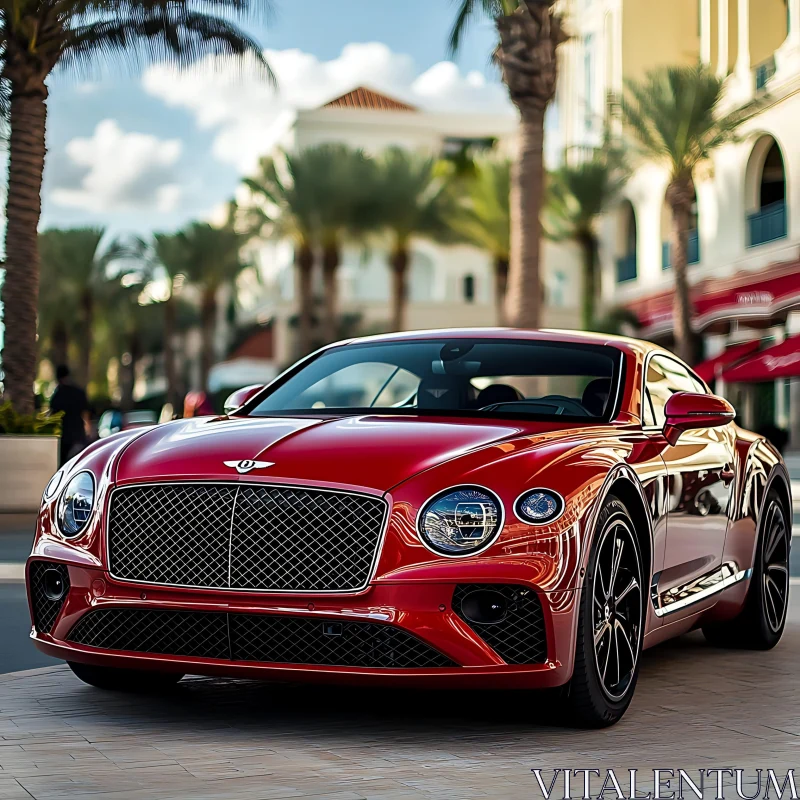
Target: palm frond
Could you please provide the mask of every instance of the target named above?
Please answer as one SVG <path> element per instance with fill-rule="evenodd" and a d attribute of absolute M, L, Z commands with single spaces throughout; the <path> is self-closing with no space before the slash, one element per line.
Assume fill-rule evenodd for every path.
<path fill-rule="evenodd" d="M 465 35 L 471 23 L 475 17 L 481 15 L 488 19 L 493 20 L 505 13 L 504 6 L 508 5 L 509 0 L 452 0 L 453 5 L 458 7 L 455 19 L 448 38 L 448 55 L 453 58 L 458 52 L 462 44 Z M 511 0 L 511 4 L 516 6 L 517 0 Z"/>
<path fill-rule="evenodd" d="M 118 59 L 123 55 L 135 69 L 145 62 L 167 60 L 180 66 L 189 65 L 208 55 L 237 56 L 248 54 L 274 85 L 275 77 L 257 42 L 231 21 L 193 10 L 187 5 L 165 5 L 155 4 L 151 7 L 140 7 L 134 4 L 127 15 L 116 13 L 106 18 L 73 27 L 64 32 L 60 45 L 61 49 L 60 64 L 62 68 L 84 70 L 98 59 Z"/>
<path fill-rule="evenodd" d="M 458 194 L 455 210 L 449 217 L 449 223 L 457 235 L 464 241 L 489 252 L 496 258 L 508 259 L 510 255 L 510 203 L 511 169 L 509 160 L 493 158 L 476 159 L 474 174 L 466 185 L 466 192 L 457 186 L 453 188 Z"/>
<path fill-rule="evenodd" d="M 623 113 L 628 127 L 646 157 L 666 165 L 672 176 L 691 176 L 697 165 L 708 158 L 714 149 L 735 137 L 735 132 L 741 121 L 741 115 L 719 116 L 719 106 L 724 90 L 723 82 L 703 65 L 692 67 L 677 67 L 659 68 L 648 73 L 642 81 L 629 81 L 623 104 Z"/>

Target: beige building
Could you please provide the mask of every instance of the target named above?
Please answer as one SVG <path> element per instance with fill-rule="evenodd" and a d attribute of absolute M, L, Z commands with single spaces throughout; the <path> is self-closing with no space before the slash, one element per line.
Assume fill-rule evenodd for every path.
<path fill-rule="evenodd" d="M 693 285 L 694 327 L 704 335 L 707 357 L 722 355 L 732 343 L 762 340 L 762 348 L 800 331 L 795 309 L 800 308 L 800 149 L 795 144 L 800 116 L 800 0 L 568 0 L 564 7 L 574 37 L 562 50 L 562 79 L 558 97 L 560 137 L 574 157 L 599 143 L 606 119 L 621 131 L 618 101 L 628 79 L 641 79 L 647 70 L 659 66 L 704 62 L 727 83 L 722 113 L 740 108 L 747 110 L 747 120 L 740 130 L 740 141 L 715 151 L 711 165 L 696 180 L 695 228 L 690 237 L 690 280 Z M 670 342 L 673 287 L 668 241 L 670 220 L 665 201 L 667 172 L 651 164 L 638 165 L 621 202 L 607 217 L 602 228 L 602 296 L 605 306 L 626 306 L 638 314 L 644 336 Z M 750 424 L 762 423 L 774 412 L 774 422 L 787 427 L 790 407 L 800 407 L 793 382 L 781 380 L 772 385 L 725 387 L 719 379 L 726 366 L 724 356 L 710 374 L 720 390 L 729 392 Z"/>
<path fill-rule="evenodd" d="M 494 148 L 507 151 L 513 146 L 517 125 L 515 114 L 442 113 L 418 108 L 367 87 L 359 87 L 315 109 L 294 111 L 280 122 L 276 151 L 294 152 L 323 143 L 344 143 L 375 155 L 394 145 L 437 156 L 459 153 L 464 148 L 475 150 Z M 496 324 L 492 260 L 487 253 L 469 246 L 441 246 L 421 240 L 413 242 L 409 284 L 408 325 L 410 329 L 471 326 L 490 326 Z M 388 331 L 390 287 L 387 250 L 378 241 L 366 248 L 358 244 L 346 248 L 339 272 L 340 313 L 353 320 L 354 333 Z M 292 265 L 293 253 L 290 242 L 263 242 L 256 254 L 265 283 L 250 311 L 252 316 L 274 319 L 276 360 L 282 364 L 290 362 L 294 356 L 292 319 L 296 313 L 295 273 Z M 576 258 L 562 256 L 562 248 L 549 244 L 551 270 L 545 276 L 550 303 L 546 321 L 549 326 L 574 327 L 578 318 L 577 297 L 569 288 L 578 278 Z"/>

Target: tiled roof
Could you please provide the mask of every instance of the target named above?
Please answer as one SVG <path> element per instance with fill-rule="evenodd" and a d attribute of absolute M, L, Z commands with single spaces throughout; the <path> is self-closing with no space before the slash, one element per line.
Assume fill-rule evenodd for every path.
<path fill-rule="evenodd" d="M 391 111 L 417 112 L 415 107 L 365 87 L 359 87 L 325 104 L 323 108 L 346 108 Z"/>

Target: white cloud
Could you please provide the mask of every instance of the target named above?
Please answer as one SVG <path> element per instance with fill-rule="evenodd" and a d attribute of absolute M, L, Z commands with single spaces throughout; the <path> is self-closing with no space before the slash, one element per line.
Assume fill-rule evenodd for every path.
<path fill-rule="evenodd" d="M 265 51 L 278 80 L 279 91 L 273 90 L 263 78 L 257 75 L 252 62 L 246 64 L 218 63 L 211 56 L 199 67 L 182 71 L 163 65 L 150 68 L 143 77 L 145 90 L 172 106 L 189 109 L 200 127 L 216 131 L 213 154 L 221 161 L 234 165 L 241 171 L 251 171 L 258 158 L 273 144 L 276 134 L 293 110 L 318 107 L 331 99 L 360 85 L 367 85 L 424 109 L 511 114 L 513 110 L 504 87 L 487 81 L 478 71 L 464 75 L 452 61 L 439 63 L 420 75 L 411 57 L 393 52 L 384 43 L 347 44 L 339 57 L 330 61 L 321 61 L 312 55 L 299 50 Z"/>
<path fill-rule="evenodd" d="M 152 135 L 123 131 L 115 120 L 109 119 L 100 122 L 90 138 L 74 138 L 66 145 L 66 152 L 75 169 L 71 179 L 63 181 L 52 190 L 51 197 L 56 204 L 96 212 L 107 212 L 147 210 L 166 213 L 176 209 L 181 197 L 181 188 L 177 183 L 172 169 L 180 158 L 183 146 L 180 140 L 162 140 Z"/>

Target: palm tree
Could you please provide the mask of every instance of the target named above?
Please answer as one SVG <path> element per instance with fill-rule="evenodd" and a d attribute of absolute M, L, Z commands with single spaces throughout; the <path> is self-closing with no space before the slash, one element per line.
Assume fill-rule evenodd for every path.
<path fill-rule="evenodd" d="M 253 202 L 246 210 L 249 231 L 254 235 L 290 239 L 294 247 L 294 263 L 297 274 L 298 294 L 298 356 L 306 356 L 312 349 L 314 308 L 313 287 L 314 249 L 317 243 L 318 225 L 313 186 L 317 178 L 311 161 L 305 152 L 297 155 L 282 155 L 280 170 L 277 162 L 271 158 L 262 159 L 257 176 L 243 180 L 250 191 Z"/>
<path fill-rule="evenodd" d="M 595 151 L 589 159 L 574 164 L 566 163 L 551 174 L 548 187 L 548 205 L 545 225 L 549 236 L 557 241 L 574 241 L 580 249 L 582 260 L 582 323 L 584 331 L 594 329 L 596 321 L 596 305 L 598 285 L 599 247 L 597 224 L 601 215 L 619 194 L 628 178 L 620 155 L 611 148 L 607 147 Z"/>
<path fill-rule="evenodd" d="M 109 269 L 112 263 L 123 257 L 121 246 L 115 242 L 102 251 L 101 244 L 106 232 L 101 228 L 79 228 L 74 229 L 51 229 L 40 234 L 38 243 L 41 261 L 40 324 L 46 331 L 42 338 L 49 341 L 52 359 L 56 365 L 69 363 L 69 343 L 76 339 L 78 347 L 78 367 L 76 377 L 84 387 L 90 381 L 95 313 L 98 294 L 109 277 Z"/>
<path fill-rule="evenodd" d="M 456 209 L 450 220 L 450 224 L 456 234 L 471 244 L 490 253 L 494 263 L 494 290 L 497 321 L 499 325 L 505 324 L 505 302 L 508 278 L 510 251 L 510 192 L 511 166 L 509 160 L 491 159 L 475 160 L 472 177 L 468 178 L 463 191 L 461 182 L 454 185 L 459 194 Z"/>
<path fill-rule="evenodd" d="M 232 15 L 242 16 L 249 10 L 263 10 L 270 5 L 269 0 L 121 0 L 0 0 L 0 45 L 3 55 L 0 91 L 8 100 L 10 119 L 9 162 L 5 278 L 2 291 L 5 320 L 5 342 L 3 354 L 6 399 L 10 399 L 19 413 L 34 413 L 33 385 L 36 367 L 36 331 L 40 265 L 37 232 L 41 211 L 41 186 L 46 148 L 45 140 L 48 88 L 46 80 L 57 66 L 82 68 L 97 58 L 128 54 L 131 62 L 139 63 L 147 57 L 171 60 L 179 64 L 190 63 L 210 53 L 233 57 L 249 52 L 267 73 L 268 69 L 258 44 L 230 20 Z"/>
<path fill-rule="evenodd" d="M 215 337 L 218 314 L 218 302 L 220 290 L 226 286 L 233 286 L 240 273 L 249 266 L 242 258 L 241 251 L 248 237 L 238 232 L 230 219 L 224 227 L 218 228 L 206 223 L 195 222 L 176 235 L 176 246 L 183 249 L 189 281 L 200 291 L 200 315 L 202 339 L 201 364 L 201 381 L 203 390 L 208 392 L 208 381 L 210 370 L 215 361 Z"/>
<path fill-rule="evenodd" d="M 555 95 L 557 78 L 556 47 L 566 40 L 559 17 L 552 12 L 556 0 L 456 0 L 458 11 L 450 38 L 450 50 L 455 53 L 460 46 L 466 27 L 478 15 L 494 20 L 499 40 L 493 57 L 501 68 L 503 79 L 521 116 L 518 152 L 513 165 L 511 184 L 511 253 L 507 301 L 507 319 L 510 324 L 521 327 L 539 327 L 542 294 L 540 274 L 541 226 L 540 218 L 544 194 L 544 166 L 543 149 L 545 112 Z"/>
<path fill-rule="evenodd" d="M 695 199 L 695 176 L 698 166 L 709 159 L 715 149 L 735 138 L 735 131 L 744 118 L 742 112 L 721 116 L 718 109 L 724 93 L 724 82 L 704 66 L 660 68 L 649 72 L 642 81 L 629 81 L 623 104 L 624 118 L 646 158 L 665 167 L 670 176 L 666 196 L 672 218 L 672 264 L 675 278 L 674 325 L 677 353 L 691 364 L 695 359 L 687 269 L 687 249 L 692 205 Z"/>
<path fill-rule="evenodd" d="M 180 234 L 155 233 L 151 241 L 136 239 L 132 244 L 132 255 L 141 272 L 143 282 L 149 282 L 158 285 L 156 303 L 162 311 L 162 347 L 166 385 L 166 402 L 176 408 L 179 400 L 179 394 L 175 347 L 175 338 L 178 327 L 178 303 L 180 290 L 191 268 L 192 250 L 186 246 L 186 238 Z"/>
<path fill-rule="evenodd" d="M 446 177 L 440 173 L 436 159 L 412 153 L 402 148 L 395 147 L 387 150 L 380 159 L 376 173 L 376 183 L 372 193 L 374 197 L 370 224 L 389 233 L 391 240 L 389 260 L 392 281 L 391 296 L 391 322 L 393 331 L 403 331 L 406 327 L 408 273 L 411 259 L 410 248 L 413 238 L 423 238 L 443 242 L 454 239 L 449 222 L 453 207 L 452 198 Z"/>
<path fill-rule="evenodd" d="M 373 165 L 361 149 L 354 149 L 342 144 L 324 144 L 305 151 L 302 156 L 306 162 L 305 168 L 317 178 L 309 188 L 314 192 L 314 211 L 322 253 L 323 299 L 322 335 L 326 344 L 339 338 L 338 270 L 342 259 L 342 249 L 346 241 L 363 235 L 373 216 L 371 212 L 375 199 L 371 194 Z"/>

